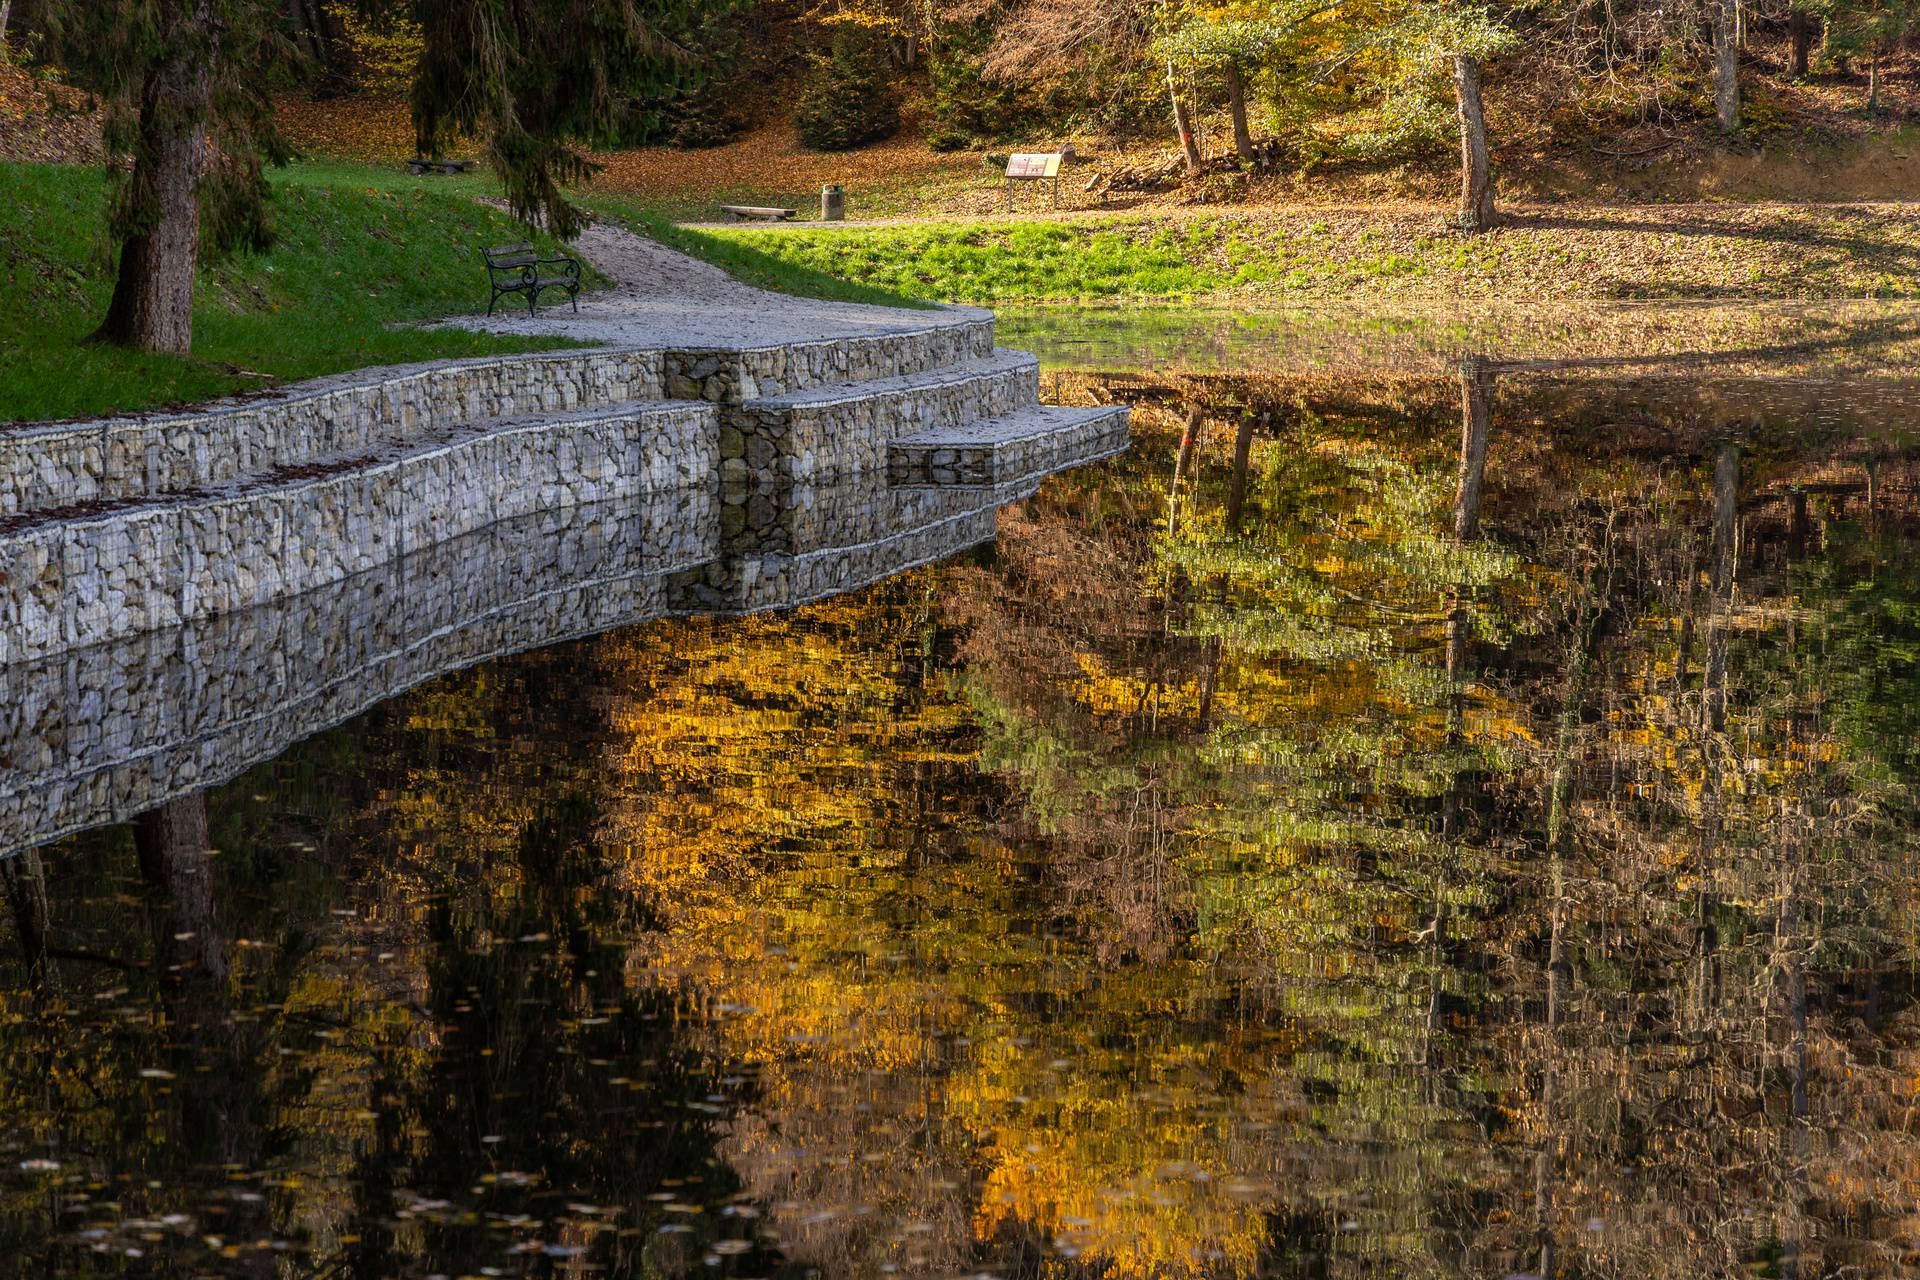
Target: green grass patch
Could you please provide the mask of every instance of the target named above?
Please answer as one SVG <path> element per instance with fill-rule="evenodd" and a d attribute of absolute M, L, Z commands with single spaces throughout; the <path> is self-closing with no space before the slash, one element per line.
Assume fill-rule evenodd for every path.
<path fill-rule="evenodd" d="M 1103 224 L 1038 222 L 968 223 L 822 229 L 689 229 L 648 225 L 650 230 L 675 247 L 713 261 L 758 285 L 814 296 L 899 303 L 905 298 L 980 303 L 1033 300 L 1084 300 L 1123 297 L 1188 298 L 1228 282 L 1181 237 L 1164 232 L 1142 235 L 1143 224 L 1117 221 Z M 856 297 L 847 287 L 868 291 Z"/>
<path fill-rule="evenodd" d="M 359 166 L 300 165 L 273 176 L 272 223 L 278 239 L 270 250 L 203 264 L 197 282 L 193 357 L 155 356 L 84 344 L 108 305 L 114 264 L 105 233 L 106 181 L 98 168 L 0 164 L 0 222 L 9 228 L 0 256 L 0 420 L 75 418 L 200 402 L 282 381 L 310 378 L 360 367 L 568 346 L 569 342 L 411 328 L 411 322 L 484 310 L 488 291 L 476 246 L 525 240 L 525 229 L 505 214 L 474 202 L 480 179 L 418 179 Z"/>

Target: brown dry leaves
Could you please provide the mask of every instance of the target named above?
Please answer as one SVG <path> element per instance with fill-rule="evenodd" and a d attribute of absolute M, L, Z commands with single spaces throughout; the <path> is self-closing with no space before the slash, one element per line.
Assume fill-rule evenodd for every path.
<path fill-rule="evenodd" d="M 276 120 L 284 137 L 301 154 L 318 158 L 343 159 L 388 166 L 415 154 L 415 134 L 407 102 L 403 98 L 361 94 L 319 101 L 303 95 L 283 95 L 275 101 Z"/>
<path fill-rule="evenodd" d="M 655 147 L 605 153 L 596 158 L 606 167 L 597 182 L 607 189 L 641 195 L 682 196 L 733 190 L 817 191 L 826 182 L 866 188 L 900 181 L 933 178 L 951 170 L 978 171 L 979 160 L 971 155 L 940 155 L 929 150 L 921 139 L 908 133 L 850 153 L 825 154 L 807 150 L 800 145 L 791 125 L 783 121 L 757 127 L 729 144 L 697 151 Z"/>
<path fill-rule="evenodd" d="M 36 76 L 20 68 L 0 65 L 0 162 L 93 163 L 100 159 L 100 121 L 86 95 Z"/>

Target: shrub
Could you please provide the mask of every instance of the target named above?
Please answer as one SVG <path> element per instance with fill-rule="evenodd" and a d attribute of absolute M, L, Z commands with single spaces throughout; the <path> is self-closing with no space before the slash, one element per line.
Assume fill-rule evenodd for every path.
<path fill-rule="evenodd" d="M 794 121 L 803 145 L 819 151 L 844 151 L 894 134 L 900 125 L 900 101 L 891 79 L 883 40 L 872 31 L 845 24 L 838 28 L 826 53 L 815 58 L 801 90 Z"/>

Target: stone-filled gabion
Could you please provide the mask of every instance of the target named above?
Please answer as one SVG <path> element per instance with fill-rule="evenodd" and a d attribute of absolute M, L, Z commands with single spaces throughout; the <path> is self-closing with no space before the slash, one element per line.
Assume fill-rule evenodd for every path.
<path fill-rule="evenodd" d="M 1038 361 L 1023 353 L 1000 350 L 989 356 L 913 375 L 753 399 L 726 410 L 720 448 L 723 481 L 735 482 L 771 476 L 795 482 L 843 471 L 886 467 L 888 443 L 900 437 L 1010 415 L 1039 403 Z"/>
<path fill-rule="evenodd" d="M 360 371 L 186 414 L 130 417 L 66 424 L 0 425 L 0 517 L 109 500 L 192 490 L 330 457 L 401 444 L 421 434 L 463 423 L 663 398 L 665 353 L 655 350 L 597 350 L 439 362 L 396 369 Z"/>
<path fill-rule="evenodd" d="M 1126 447 L 1125 411 L 1041 411 L 1035 360 L 993 347 L 993 323 L 970 313 L 903 332 L 732 351 L 612 350 L 467 361 L 357 374 L 195 414 L 1 430 L 0 509 L 0 679 L 10 665 L 238 614 L 354 579 L 508 521 L 561 518 L 573 509 L 710 486 L 748 494 L 739 502 L 715 500 L 720 560 L 742 567 L 754 556 L 803 557 L 912 536 L 931 548 L 979 524 L 979 493 L 819 499 L 845 476 L 880 486 L 966 486 L 1022 485 L 1045 471 Z M 811 598 L 866 572 L 850 551 L 831 569 L 795 562 L 752 589 L 770 599 Z M 724 597 L 711 607 L 770 607 Z M 946 535 L 926 531 L 959 520 Z"/>
<path fill-rule="evenodd" d="M 0 856 L 91 826 L 120 821 L 181 794 L 227 780 L 299 741 L 429 678 L 488 659 L 679 612 L 743 612 L 788 607 L 855 588 L 992 538 L 997 507 L 1031 492 L 1035 484 L 948 490 L 900 490 L 870 471 L 828 485 L 660 488 L 635 497 L 528 512 L 392 557 L 329 584 L 258 605 L 0 668 L 0 810 Z"/>
<path fill-rule="evenodd" d="M 314 590 L 505 519 L 710 482 L 717 467 L 717 408 L 703 403 L 659 402 L 616 410 L 594 410 L 429 434 L 318 475 L 224 486 L 172 501 L 154 501 L 0 532 L 0 557 L 19 568 L 0 582 L 0 664 L 264 604 L 280 596 Z"/>
<path fill-rule="evenodd" d="M 787 395 L 835 384 L 870 382 L 915 375 L 994 355 L 994 324 L 990 319 L 938 325 L 912 332 L 834 339 L 761 348 L 670 351 L 665 354 L 665 389 L 668 396 L 733 404 L 754 398 Z"/>

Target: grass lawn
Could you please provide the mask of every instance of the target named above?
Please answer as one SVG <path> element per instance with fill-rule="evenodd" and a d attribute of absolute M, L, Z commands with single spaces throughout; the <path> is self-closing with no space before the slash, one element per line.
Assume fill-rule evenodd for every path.
<path fill-rule="evenodd" d="M 315 377 L 358 367 L 564 346 L 568 343 L 405 328 L 408 322 L 484 309 L 487 289 L 475 246 L 525 239 L 519 223 L 470 199 L 486 186 L 481 178 L 422 180 L 352 165 L 302 165 L 274 175 L 272 222 L 279 239 L 269 251 L 202 265 L 197 288 L 194 355 L 188 359 L 140 354 L 83 344 L 105 310 L 113 283 L 112 261 L 104 232 L 106 182 L 98 167 L 0 164 L 0 222 L 9 228 L 0 255 L 0 421 L 82 417 L 204 401 L 281 381 Z"/>
<path fill-rule="evenodd" d="M 819 227 L 679 229 L 688 250 L 718 261 L 749 255 L 767 279 L 791 272 L 943 301 L 989 303 L 1208 298 L 1233 305 L 1282 305 L 1295 302 L 1500 299 L 1811 300 L 1920 297 L 1920 228 L 1911 205 L 1701 205 L 1677 206 L 1565 206 L 1513 210 L 1490 235 L 1463 238 L 1429 210 L 1280 208 L 1225 211 L 1167 211 L 1039 220 L 959 221 Z"/>

